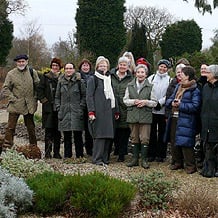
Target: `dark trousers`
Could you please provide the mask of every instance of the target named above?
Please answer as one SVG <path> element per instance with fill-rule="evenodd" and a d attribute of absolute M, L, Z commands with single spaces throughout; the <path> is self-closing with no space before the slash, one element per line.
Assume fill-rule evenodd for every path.
<path fill-rule="evenodd" d="M 64 158 L 71 158 L 72 156 L 72 131 L 65 131 L 63 132 L 64 136 Z"/>
<path fill-rule="evenodd" d="M 52 152 L 52 148 L 53 146 L 53 151 L 55 155 L 59 154 L 60 150 L 61 133 L 60 132 L 57 128 L 45 128 L 45 154 L 49 154 L 48 155 Z"/>
<path fill-rule="evenodd" d="M 94 139 L 93 150 L 92 161 L 94 164 L 98 164 L 103 163 L 108 164 L 109 162 L 109 149 L 111 142 L 112 139 L 98 138 L 96 139 Z"/>
<path fill-rule="evenodd" d="M 84 113 L 84 120 L 85 140 L 84 147 L 85 145 L 86 152 L 88 155 L 92 155 L 93 143 L 93 139 L 89 131 L 88 124 L 88 112 Z"/>
<path fill-rule="evenodd" d="M 76 156 L 77 158 L 85 156 L 83 154 L 83 142 L 82 135 L 82 131 L 73 131 L 74 136 L 74 140 L 75 148 Z"/>
<path fill-rule="evenodd" d="M 171 164 L 174 165 L 176 163 L 177 149 L 175 145 L 175 137 L 176 131 L 177 119 L 179 118 L 172 117 L 171 123 L 170 134 L 170 148 L 171 160 Z M 183 165 L 183 160 L 181 164 L 178 165 Z"/>
<path fill-rule="evenodd" d="M 171 123 L 171 133 L 170 138 L 171 136 L 171 150 L 172 160 L 172 164 L 177 165 L 182 167 L 183 166 L 187 169 L 195 169 L 195 160 L 194 151 L 193 147 L 176 146 L 175 142 L 176 128 L 177 122 L 177 118 L 174 118 L 173 116 Z"/>
<path fill-rule="evenodd" d="M 130 134 L 130 128 L 116 128 L 115 132 L 114 143 L 115 149 L 115 153 L 117 153 L 120 157 L 124 157 L 124 155 L 128 154 L 128 145 Z"/>
<path fill-rule="evenodd" d="M 64 157 L 67 158 L 71 158 L 72 156 L 72 131 L 64 131 Z M 77 158 L 82 157 L 83 157 L 83 146 L 82 135 L 82 131 L 73 131 L 74 136 L 74 140 L 76 156 Z"/>
<path fill-rule="evenodd" d="M 15 131 L 18 119 L 19 119 L 20 114 L 13 113 L 9 113 L 8 121 L 8 125 L 6 129 L 4 141 L 4 146 L 2 147 L 9 147 L 9 148 L 13 146 L 13 143 Z M 24 119 L 25 126 L 27 127 L 27 130 L 29 138 L 29 143 L 32 145 L 37 145 L 37 142 L 35 132 L 35 126 L 33 116 L 35 115 L 27 113 L 29 114 L 23 115 Z"/>
<path fill-rule="evenodd" d="M 157 157 L 160 158 L 166 158 L 167 144 L 163 140 L 166 127 L 166 120 L 165 115 L 159 114 L 152 114 L 152 119 L 153 119 L 151 127 L 150 139 L 148 153 L 148 157 L 153 158 Z"/>

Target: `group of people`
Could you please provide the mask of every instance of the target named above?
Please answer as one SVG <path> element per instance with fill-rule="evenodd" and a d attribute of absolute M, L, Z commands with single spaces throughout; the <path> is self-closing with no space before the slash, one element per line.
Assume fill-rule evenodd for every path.
<path fill-rule="evenodd" d="M 33 117 L 37 107 L 38 99 L 42 104 L 42 125 L 45 130 L 45 158 L 62 158 L 60 152 L 61 134 L 64 138 L 64 158 L 72 158 L 72 137 L 74 141 L 76 158 L 84 157 L 84 147 L 88 156 L 92 156 L 92 163 L 98 165 L 109 164 L 110 155 L 114 145 L 114 154 L 119 156 L 117 161 L 121 162 L 125 161 L 125 157 L 128 153 L 128 146 L 130 141 L 132 148 L 132 160 L 126 165 L 129 167 L 138 166 L 141 156 L 141 166 L 147 170 L 151 161 L 163 162 L 167 155 L 167 145 L 170 144 L 171 163 L 170 170 L 177 170 L 183 168 L 189 174 L 196 172 L 196 156 L 194 151 L 196 135 L 200 134 L 201 141 L 200 145 L 202 168 L 201 172 L 203 176 L 212 177 L 218 175 L 218 110 L 215 103 L 218 99 L 218 65 L 201 65 L 201 78 L 197 80 L 195 70 L 186 59 L 180 59 L 177 63 L 175 69 L 176 73 L 175 78 L 171 78 L 168 73 L 172 66 L 168 60 L 162 58 L 157 65 L 157 71 L 151 75 L 150 65 L 146 59 L 140 58 L 135 62 L 132 52 L 125 52 L 118 60 L 116 68 L 110 69 L 109 60 L 103 56 L 99 56 L 96 61 L 94 71 L 92 71 L 92 65 L 88 59 L 83 59 L 76 70 L 74 63 L 67 63 L 63 66 L 60 58 L 52 58 L 50 66 L 50 71 L 43 74 L 39 79 L 37 72 L 28 66 L 28 56 L 19 54 L 14 60 L 17 66 L 7 74 L 3 88 L 4 93 L 8 98 L 9 102 L 8 107 L 9 117 L 2 149 L 9 148 L 13 146 L 13 137 L 19 116 L 23 114 L 29 135 L 29 141 L 31 145 L 36 145 L 35 128 Z M 60 72 L 63 67 L 64 73 Z"/>

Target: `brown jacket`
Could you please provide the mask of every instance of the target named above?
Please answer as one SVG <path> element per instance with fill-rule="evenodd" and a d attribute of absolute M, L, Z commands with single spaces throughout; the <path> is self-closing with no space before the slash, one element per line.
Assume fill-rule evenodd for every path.
<path fill-rule="evenodd" d="M 28 66 L 24 71 L 20 71 L 16 68 L 15 68 L 8 72 L 3 86 L 3 90 L 4 94 L 8 99 L 9 102 L 8 105 L 7 111 L 10 113 L 16 113 L 24 115 L 29 114 L 27 113 L 33 114 L 36 112 L 37 106 L 37 98 L 36 94 L 35 89 L 39 82 L 39 78 L 37 73 L 34 69 L 33 71 L 34 85 L 33 84 L 33 80 L 29 70 Z"/>

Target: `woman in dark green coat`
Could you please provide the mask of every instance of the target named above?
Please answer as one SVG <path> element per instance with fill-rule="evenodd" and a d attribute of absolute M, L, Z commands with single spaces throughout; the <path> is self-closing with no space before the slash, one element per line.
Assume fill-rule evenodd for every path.
<path fill-rule="evenodd" d="M 118 61 L 118 67 L 117 69 L 113 69 L 111 70 L 111 74 L 112 84 L 115 96 L 116 99 L 118 104 L 120 116 L 118 120 L 116 121 L 116 125 L 114 141 L 115 150 L 115 154 L 119 154 L 118 159 L 119 163 L 124 161 L 124 157 L 127 153 L 127 149 L 130 135 L 130 129 L 128 123 L 126 122 L 127 116 L 127 107 L 124 103 L 123 100 L 123 96 L 124 98 L 126 88 L 129 82 L 132 81 L 133 77 L 132 73 L 128 70 L 128 66 L 129 60 L 127 57 L 120 57 Z"/>

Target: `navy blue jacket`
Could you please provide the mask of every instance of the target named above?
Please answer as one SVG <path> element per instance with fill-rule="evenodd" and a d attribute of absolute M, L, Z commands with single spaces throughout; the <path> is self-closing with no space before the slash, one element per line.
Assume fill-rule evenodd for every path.
<path fill-rule="evenodd" d="M 179 107 L 179 114 L 177 123 L 176 132 L 175 142 L 176 146 L 192 147 L 195 145 L 196 127 L 196 122 L 197 114 L 198 114 L 200 110 L 201 100 L 201 96 L 200 91 L 197 87 L 197 83 L 192 86 L 183 93 Z M 166 107 L 172 109 L 172 102 L 175 98 L 176 93 L 180 84 L 178 84 L 174 92 L 171 96 L 166 102 Z"/>

